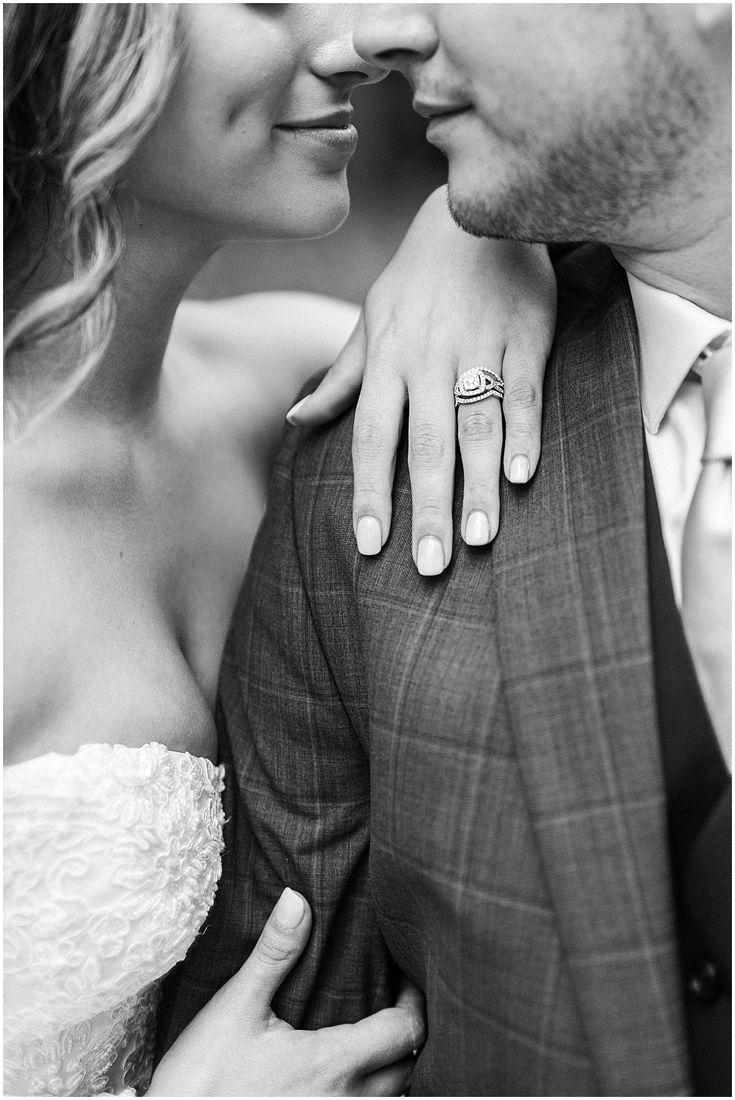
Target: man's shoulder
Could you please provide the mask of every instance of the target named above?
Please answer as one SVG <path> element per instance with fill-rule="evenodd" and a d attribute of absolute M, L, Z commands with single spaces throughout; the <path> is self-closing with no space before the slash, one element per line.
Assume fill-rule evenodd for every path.
<path fill-rule="evenodd" d="M 560 355 L 568 364 L 570 355 L 591 362 L 595 361 L 594 352 L 628 344 L 632 313 L 625 273 L 609 249 L 601 245 L 583 244 L 567 250 L 555 264 L 558 282 L 558 309 L 555 349 L 550 366 L 551 371 Z M 274 476 L 282 491 L 288 483 L 289 505 L 298 513 L 313 513 L 318 506 L 321 519 L 327 514 L 337 517 L 348 535 L 351 530 L 352 472 L 352 435 L 354 412 L 352 408 L 333 422 L 318 428 L 306 430 L 288 427 L 281 441 Z M 403 430 L 397 460 L 398 480 L 405 475 L 406 434 Z M 319 374 L 303 387 L 301 397 L 312 391 L 320 378 Z"/>
<path fill-rule="evenodd" d="M 352 473 L 352 441 L 354 414 L 354 405 L 334 420 L 318 426 L 306 428 L 285 423 L 272 468 L 268 496 L 270 509 L 277 511 L 284 508 L 295 516 L 312 515 L 315 508 L 345 515 L 351 527 Z M 313 391 L 321 380 L 324 372 L 319 370 L 306 382 L 294 400 L 299 400 Z"/>
<path fill-rule="evenodd" d="M 307 493 L 310 485 L 328 482 L 330 498 L 352 493 L 352 433 L 355 408 L 351 408 L 334 420 L 322 426 L 306 429 L 287 426 L 281 440 L 276 465 L 276 471 L 286 472 L 294 485 L 295 498 L 297 501 L 302 493 Z M 313 390 L 322 375 L 316 375 L 312 383 L 307 384 L 300 393 L 304 397 Z"/>
<path fill-rule="evenodd" d="M 626 328 L 632 311 L 625 273 L 609 249 L 603 245 L 584 243 L 565 250 L 554 263 L 558 284 L 558 300 L 556 338 L 556 347 L 593 337 L 596 332 L 612 323 L 615 330 L 622 323 Z M 351 455 L 354 408 L 333 422 L 316 429 L 306 430 L 288 429 L 281 443 L 279 461 L 282 470 L 286 466 L 295 484 L 302 489 L 308 489 L 309 484 L 325 478 L 329 481 L 330 497 L 350 495 L 352 490 L 352 464 Z M 321 376 L 317 374 L 303 387 L 300 396 L 304 396 L 315 388 Z"/>

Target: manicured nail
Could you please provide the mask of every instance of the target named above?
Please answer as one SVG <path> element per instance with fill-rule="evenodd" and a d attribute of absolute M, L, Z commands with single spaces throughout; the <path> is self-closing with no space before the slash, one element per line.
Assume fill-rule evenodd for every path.
<path fill-rule="evenodd" d="M 356 525 L 356 539 L 359 552 L 363 555 L 372 556 L 378 554 L 382 548 L 382 534 L 380 522 L 373 516 L 362 516 Z"/>
<path fill-rule="evenodd" d="M 487 515 L 483 511 L 477 510 L 470 513 L 467 520 L 465 535 L 465 541 L 468 545 L 477 546 L 485 545 L 489 542 L 490 532 L 489 520 Z"/>
<path fill-rule="evenodd" d="M 434 576 L 440 574 L 444 568 L 444 556 L 441 542 L 436 536 L 423 536 L 419 542 L 417 552 L 417 568 L 419 573 L 424 576 Z"/>
<path fill-rule="evenodd" d="M 297 425 L 298 423 L 297 417 L 299 412 L 312 395 L 307 395 L 290 408 L 286 415 L 286 420 L 293 425 Z"/>
<path fill-rule="evenodd" d="M 524 484 L 528 482 L 530 475 L 530 464 L 526 455 L 515 455 L 511 463 L 509 473 L 509 480 L 514 483 L 519 484 Z"/>
<path fill-rule="evenodd" d="M 304 915 L 304 902 L 302 897 L 289 888 L 285 888 L 277 904 L 275 914 L 278 924 L 285 929 L 294 929 L 298 927 Z"/>

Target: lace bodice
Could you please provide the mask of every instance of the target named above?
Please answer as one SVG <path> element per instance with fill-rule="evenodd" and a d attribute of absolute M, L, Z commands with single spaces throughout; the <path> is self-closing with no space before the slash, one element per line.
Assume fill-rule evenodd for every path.
<path fill-rule="evenodd" d="M 91 743 L 69 756 L 51 753 L 4 769 L 4 1074 L 6 1094 L 93 1095 L 130 1089 L 144 1091 L 150 1081 L 157 989 L 161 977 L 186 954 L 212 903 L 221 869 L 223 770 L 205 759 L 150 744 L 136 748 Z"/>

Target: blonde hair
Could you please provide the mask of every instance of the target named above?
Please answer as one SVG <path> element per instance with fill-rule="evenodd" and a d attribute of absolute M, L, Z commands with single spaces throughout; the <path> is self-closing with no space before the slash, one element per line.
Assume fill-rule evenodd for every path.
<path fill-rule="evenodd" d="M 5 132 L 4 243 L 20 263 L 5 284 L 10 301 L 19 293 L 48 250 L 52 215 L 63 220 L 62 244 L 73 274 L 63 285 L 44 291 L 10 315 L 5 334 L 5 437 L 12 439 L 67 400 L 99 363 L 111 336 L 116 314 L 112 279 L 124 243 L 113 191 L 116 176 L 156 121 L 171 90 L 180 55 L 176 4 L 4 4 Z M 63 365 L 64 356 L 46 356 L 41 373 L 35 357 L 18 353 L 44 350 L 55 337 L 79 331 L 82 352 L 73 366 Z"/>

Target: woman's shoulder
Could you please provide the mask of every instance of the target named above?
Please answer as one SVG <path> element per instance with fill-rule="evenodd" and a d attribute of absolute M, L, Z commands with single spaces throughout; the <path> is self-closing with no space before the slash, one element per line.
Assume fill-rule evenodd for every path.
<path fill-rule="evenodd" d="M 216 301 L 186 300 L 181 304 L 173 327 L 170 348 L 174 353 L 180 349 L 202 370 L 243 378 L 268 371 L 285 378 L 328 366 L 347 340 L 359 314 L 358 305 L 317 294 L 300 292 L 274 292 L 245 295 Z"/>
<path fill-rule="evenodd" d="M 223 320 L 240 334 L 267 335 L 276 340 L 294 329 L 302 333 L 318 333 L 324 322 L 338 325 L 354 324 L 360 308 L 354 303 L 318 293 L 302 291 L 273 291 L 251 293 L 218 299 L 185 298 L 181 303 L 177 315 L 177 324 L 185 320 L 199 326 L 214 327 Z"/>
<path fill-rule="evenodd" d="M 316 373 L 329 367 L 348 338 L 360 312 L 358 306 L 316 294 L 294 292 L 252 294 L 218 301 L 184 300 L 177 313 L 164 365 L 184 417 L 208 437 L 213 430 L 223 444 L 233 433 L 236 444 L 249 450 L 252 443 L 260 451 L 277 441 L 287 411 L 306 382 Z"/>

